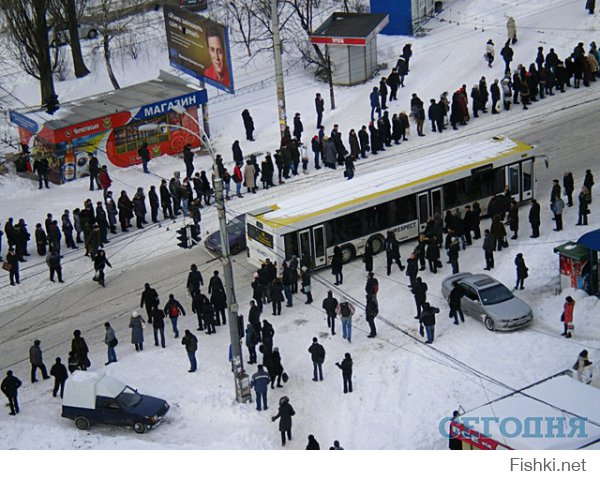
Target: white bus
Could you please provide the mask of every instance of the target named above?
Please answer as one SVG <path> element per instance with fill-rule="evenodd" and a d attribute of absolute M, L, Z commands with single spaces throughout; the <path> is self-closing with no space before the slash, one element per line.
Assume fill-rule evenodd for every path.
<path fill-rule="evenodd" d="M 507 185 L 514 200 L 521 203 L 534 197 L 534 158 L 533 147 L 522 142 L 501 137 L 495 137 L 490 140 L 445 148 L 432 155 L 404 162 L 392 167 L 357 176 L 351 180 L 327 185 L 248 213 L 245 218 L 249 260 L 257 266 L 267 258 L 280 262 L 295 255 L 304 263 L 316 268 L 326 267 L 330 262 L 335 245 L 341 247 L 345 263 L 363 252 L 367 240 L 371 239 L 375 255 L 382 250 L 387 230 L 394 231 L 399 242 L 416 238 L 426 226 L 429 217 L 449 209 L 462 208 L 476 201 L 480 202 L 483 216 L 491 196 L 503 193 Z"/>

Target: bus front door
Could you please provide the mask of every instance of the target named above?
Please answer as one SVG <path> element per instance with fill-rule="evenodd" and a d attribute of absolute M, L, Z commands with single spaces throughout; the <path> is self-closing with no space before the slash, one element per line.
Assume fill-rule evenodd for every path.
<path fill-rule="evenodd" d="M 533 160 L 529 159 L 530 160 L 523 161 L 521 165 L 521 176 L 522 198 L 523 201 L 531 199 L 533 196 L 533 186 L 534 182 L 533 175 Z"/>
<path fill-rule="evenodd" d="M 509 165 L 506 169 L 506 183 L 510 190 L 512 199 L 519 203 L 521 199 L 520 196 L 521 196 L 520 179 L 519 164 Z"/>
<path fill-rule="evenodd" d="M 321 224 L 321 226 L 313 227 L 312 234 L 313 232 L 313 242 L 314 266 L 317 268 L 326 265 L 327 261 L 326 252 L 325 237 L 324 228 Z"/>
<path fill-rule="evenodd" d="M 417 195 L 418 214 L 419 222 L 419 232 L 424 231 L 426 227 L 428 219 L 431 214 L 431 207 L 429 197 L 429 192 L 424 192 Z"/>

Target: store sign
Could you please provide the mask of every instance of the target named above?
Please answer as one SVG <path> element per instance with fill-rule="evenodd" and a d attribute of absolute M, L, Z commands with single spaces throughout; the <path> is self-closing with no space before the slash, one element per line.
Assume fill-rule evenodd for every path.
<path fill-rule="evenodd" d="M 272 249 L 274 245 L 273 240 L 273 235 L 270 234 L 259 229 L 253 225 L 247 223 L 247 234 L 249 238 L 254 240 Z"/>
<path fill-rule="evenodd" d="M 24 115 L 18 112 L 11 110 L 9 114 L 11 123 L 19 126 L 34 134 L 38 132 L 39 126 L 35 121 Z"/>
<path fill-rule="evenodd" d="M 163 101 L 142 106 L 134 117 L 136 120 L 142 120 L 162 115 L 173 110 L 173 107 L 178 106 L 188 108 L 201 105 L 207 102 L 207 93 L 205 89 Z"/>

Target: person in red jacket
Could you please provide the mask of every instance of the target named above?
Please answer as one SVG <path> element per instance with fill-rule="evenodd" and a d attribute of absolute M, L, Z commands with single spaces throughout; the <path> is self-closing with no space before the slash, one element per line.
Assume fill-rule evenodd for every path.
<path fill-rule="evenodd" d="M 566 296 L 562 317 L 561 316 L 561 320 L 564 324 L 564 331 L 561 335 L 567 338 L 571 338 L 572 334 L 571 332 L 574 328 L 573 319 L 573 314 L 575 303 L 574 299 L 570 296 Z"/>
<path fill-rule="evenodd" d="M 104 164 L 101 168 L 99 175 L 99 180 L 103 191 L 104 199 L 106 199 L 107 193 L 112 183 L 112 181 L 108 173 L 106 164 L 105 166 Z"/>

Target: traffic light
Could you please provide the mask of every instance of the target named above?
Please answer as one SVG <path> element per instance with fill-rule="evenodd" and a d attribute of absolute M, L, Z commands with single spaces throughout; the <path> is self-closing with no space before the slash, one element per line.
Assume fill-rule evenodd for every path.
<path fill-rule="evenodd" d="M 185 226 L 178 230 L 177 229 L 177 233 L 178 247 L 186 249 L 189 248 L 188 243 L 189 236 L 188 235 L 188 228 L 189 227 Z"/>
<path fill-rule="evenodd" d="M 47 113 L 52 114 L 56 112 L 59 108 L 58 96 L 55 94 L 51 94 L 50 96 L 45 99 L 44 104 Z"/>

